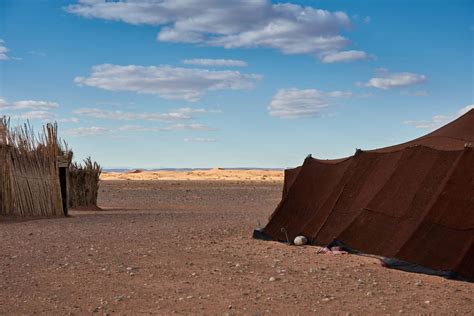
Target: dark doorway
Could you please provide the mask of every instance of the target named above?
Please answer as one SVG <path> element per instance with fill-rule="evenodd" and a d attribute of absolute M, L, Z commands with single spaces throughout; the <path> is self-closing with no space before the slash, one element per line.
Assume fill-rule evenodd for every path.
<path fill-rule="evenodd" d="M 66 167 L 59 167 L 59 174 L 60 180 L 61 192 L 63 211 L 65 216 L 68 216 L 69 201 L 68 194 L 68 168 Z"/>

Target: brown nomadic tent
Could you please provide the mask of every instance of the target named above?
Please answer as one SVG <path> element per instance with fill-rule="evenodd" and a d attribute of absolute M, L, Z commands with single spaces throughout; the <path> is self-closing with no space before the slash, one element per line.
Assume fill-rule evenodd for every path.
<path fill-rule="evenodd" d="M 474 108 L 458 119 L 427 135 L 409 142 L 394 146 L 368 151 L 357 150 L 354 156 L 336 160 L 320 160 L 308 157 L 300 168 L 285 170 L 283 197 L 263 231 L 263 235 L 274 240 L 291 241 L 298 235 L 305 235 L 312 244 L 325 246 L 335 241 L 361 252 L 391 258 L 433 270 L 449 272 L 454 275 L 474 279 L 474 149 Z"/>

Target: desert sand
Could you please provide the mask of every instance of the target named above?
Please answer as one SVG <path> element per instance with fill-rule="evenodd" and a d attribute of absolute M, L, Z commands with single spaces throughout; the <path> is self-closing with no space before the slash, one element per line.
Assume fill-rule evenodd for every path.
<path fill-rule="evenodd" d="M 184 181 L 188 180 L 213 181 L 218 181 L 222 180 L 229 181 L 283 181 L 283 170 L 239 170 L 216 168 L 215 169 L 184 171 L 175 171 L 161 170 L 157 171 L 135 170 L 127 172 L 103 172 L 101 176 L 101 180 L 171 180 Z"/>
<path fill-rule="evenodd" d="M 263 181 L 107 181 L 102 181 L 98 200 L 102 211 L 71 211 L 72 217 L 30 220 L 0 220 L 0 314 L 61 314 L 78 315 L 96 313 L 101 315 L 116 314 L 244 314 L 250 315 L 352 313 L 389 314 L 408 313 L 471 314 L 474 309 L 474 284 L 384 268 L 377 259 L 352 255 L 317 255 L 317 247 L 309 246 L 296 247 L 276 242 L 253 240 L 250 235 L 256 226 L 263 225 L 281 198 L 282 183 Z"/>

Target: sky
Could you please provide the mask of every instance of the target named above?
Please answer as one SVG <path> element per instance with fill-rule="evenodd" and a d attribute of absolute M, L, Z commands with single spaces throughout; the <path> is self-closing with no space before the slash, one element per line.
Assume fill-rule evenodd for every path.
<path fill-rule="evenodd" d="M 352 155 L 356 148 L 372 149 L 403 142 L 422 135 L 465 113 L 474 103 L 474 2 L 469 0 L 351 1 L 336 0 L 278 1 L 254 0 L 231 1 L 211 0 L 144 0 L 140 1 L 96 0 L 63 1 L 59 0 L 0 0 L 0 115 L 8 115 L 14 125 L 29 120 L 38 131 L 45 122 L 58 121 L 60 136 L 67 141 L 79 161 L 89 156 L 107 168 L 176 168 L 239 167 L 284 168 L 300 165 L 308 153 L 324 160 Z"/>

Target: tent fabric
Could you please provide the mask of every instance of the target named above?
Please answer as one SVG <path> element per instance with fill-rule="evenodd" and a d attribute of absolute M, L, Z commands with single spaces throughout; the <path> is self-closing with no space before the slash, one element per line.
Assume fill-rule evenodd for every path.
<path fill-rule="evenodd" d="M 313 244 L 326 245 L 336 239 L 352 248 L 363 252 L 401 260 L 435 270 L 450 271 L 469 278 L 474 277 L 474 150 L 467 144 L 474 143 L 474 109 L 462 117 L 432 133 L 408 143 L 370 151 L 357 151 L 353 157 L 329 161 L 306 158 L 302 166 L 285 172 L 285 178 L 283 198 L 271 217 L 263 232 L 274 239 L 286 241 L 286 236 L 282 231 L 283 227 L 290 240 L 299 235 L 305 235 Z"/>
<path fill-rule="evenodd" d="M 284 181 L 282 193 L 282 198 L 284 198 L 287 193 L 289 189 L 292 185 L 294 181 L 298 175 L 300 170 L 301 170 L 301 167 L 297 167 L 297 168 L 288 169 L 284 170 Z"/>

